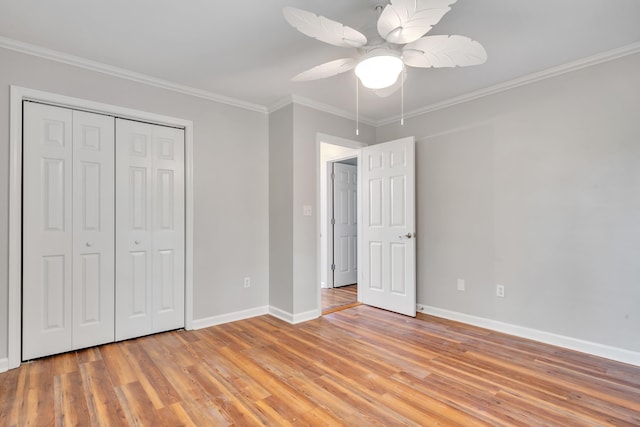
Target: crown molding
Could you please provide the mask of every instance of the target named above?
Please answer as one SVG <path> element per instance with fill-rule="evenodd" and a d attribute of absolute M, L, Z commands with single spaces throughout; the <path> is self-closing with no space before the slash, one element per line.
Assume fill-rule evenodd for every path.
<path fill-rule="evenodd" d="M 274 113 L 275 112 L 289 105 L 294 103 L 293 99 L 291 95 L 290 95 L 281 99 L 267 107 L 267 110 L 268 114 Z"/>
<path fill-rule="evenodd" d="M 26 54 L 129 80 L 148 85 L 260 113 L 271 113 L 293 103 L 331 114 L 336 116 L 355 121 L 356 115 L 346 110 L 308 98 L 293 94 L 284 98 L 268 107 L 203 90 L 175 83 L 165 80 L 72 55 L 8 38 L 0 36 L 0 47 Z M 640 53 L 640 41 L 625 46 L 520 77 L 515 79 L 422 107 L 405 113 L 403 118 L 408 119 L 453 106 L 564 74 L 634 54 Z M 386 119 L 377 120 L 367 117 L 358 117 L 361 123 L 375 127 L 387 125 L 400 120 L 401 116 L 397 115 Z"/>
<path fill-rule="evenodd" d="M 636 42 L 625 46 L 604 52 L 544 70 L 527 75 L 495 85 L 436 103 L 408 112 L 404 113 L 404 120 L 408 119 L 432 112 L 468 102 L 484 97 L 554 77 L 571 72 L 586 68 L 634 54 L 640 53 L 640 42 Z M 401 117 L 400 115 L 382 120 L 376 122 L 376 126 L 383 126 L 400 121 Z"/>
<path fill-rule="evenodd" d="M 356 121 L 356 115 L 348 111 L 308 98 L 293 94 L 293 95 L 288 96 L 273 104 L 268 109 L 268 113 L 271 113 L 285 107 L 290 104 L 295 104 L 308 107 L 316 110 L 354 121 Z M 360 123 L 375 127 L 378 123 L 376 121 L 368 117 L 359 116 L 358 120 Z"/>
<path fill-rule="evenodd" d="M 266 114 L 268 109 L 265 106 L 248 102 L 241 100 L 168 81 L 132 71 L 98 62 L 31 44 L 0 36 L 0 48 L 3 48 L 38 57 L 74 66 L 96 72 L 176 92 L 239 108 Z"/>

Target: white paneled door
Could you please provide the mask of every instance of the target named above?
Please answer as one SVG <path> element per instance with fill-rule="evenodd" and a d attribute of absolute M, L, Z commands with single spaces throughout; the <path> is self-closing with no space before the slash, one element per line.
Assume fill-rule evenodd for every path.
<path fill-rule="evenodd" d="M 333 170 L 333 241 L 334 249 L 333 254 L 334 276 L 333 287 L 339 287 L 357 283 L 357 166 L 338 163 L 333 163 Z"/>
<path fill-rule="evenodd" d="M 114 341 L 114 264 L 115 260 L 114 247 L 114 118 L 107 116 L 77 111 L 73 111 L 73 139 L 74 147 L 73 170 L 73 295 L 72 303 L 73 323 L 73 348 L 77 349 Z"/>
<path fill-rule="evenodd" d="M 362 192 L 363 222 L 361 239 L 362 299 L 365 304 L 412 316 L 416 315 L 416 275 L 415 260 L 416 256 L 415 213 L 415 139 L 411 137 L 363 148 L 361 169 L 362 177 Z"/>
<path fill-rule="evenodd" d="M 114 155 L 114 118 L 34 103 L 24 102 L 23 171 L 23 344 L 22 359 L 26 360 L 34 358 L 113 341 L 114 337 L 114 249 L 113 244 L 114 226 L 113 203 Z"/>
<path fill-rule="evenodd" d="M 24 102 L 23 127 L 23 190 L 22 359 L 25 360 L 168 330 L 184 327 L 185 249 L 184 130 L 31 102 Z"/>
<path fill-rule="evenodd" d="M 116 254 L 116 341 L 162 331 L 184 327 L 184 130 L 116 118 L 116 136 L 118 143 L 116 153 Z"/>

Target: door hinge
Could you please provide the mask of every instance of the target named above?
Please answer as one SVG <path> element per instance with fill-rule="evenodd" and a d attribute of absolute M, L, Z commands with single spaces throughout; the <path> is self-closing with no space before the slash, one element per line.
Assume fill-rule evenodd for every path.
<path fill-rule="evenodd" d="M 331 220 L 331 224 L 334 225 L 335 225 L 335 218 L 332 218 Z"/>
<path fill-rule="evenodd" d="M 334 271 L 335 271 L 335 264 L 332 264 L 331 266 L 331 270 Z"/>
<path fill-rule="evenodd" d="M 335 180 L 335 173 L 332 172 L 331 175 L 331 180 Z"/>

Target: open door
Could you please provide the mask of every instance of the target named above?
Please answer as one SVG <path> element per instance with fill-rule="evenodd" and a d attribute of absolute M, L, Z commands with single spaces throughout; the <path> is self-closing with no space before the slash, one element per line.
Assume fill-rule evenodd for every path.
<path fill-rule="evenodd" d="M 333 288 L 340 287 L 357 283 L 357 165 L 334 163 L 332 176 L 333 192 L 333 215 L 332 219 L 333 231 Z"/>
<path fill-rule="evenodd" d="M 362 294 L 362 303 L 414 317 L 416 313 L 416 281 L 415 188 L 415 141 L 413 136 L 389 142 L 362 148 L 361 176 L 362 180 L 361 192 L 362 196 L 361 260 Z"/>

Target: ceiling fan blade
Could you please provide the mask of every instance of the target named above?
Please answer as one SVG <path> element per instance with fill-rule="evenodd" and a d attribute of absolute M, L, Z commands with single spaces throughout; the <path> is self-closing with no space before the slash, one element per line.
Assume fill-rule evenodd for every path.
<path fill-rule="evenodd" d="M 363 47 L 367 42 L 366 37 L 358 31 L 352 28 L 314 13 L 291 7 L 284 7 L 283 14 L 288 23 L 299 31 L 308 36 L 324 42 L 330 44 L 341 47 Z"/>
<path fill-rule="evenodd" d="M 325 63 L 314 67 L 295 76 L 291 81 L 299 82 L 315 80 L 334 76 L 353 69 L 357 64 L 357 60 L 353 58 L 344 58 Z"/>
<path fill-rule="evenodd" d="M 386 41 L 397 44 L 402 44 L 409 43 L 418 39 L 427 33 L 452 8 L 448 7 L 457 0 L 392 0 L 390 4 L 386 6 L 379 18 L 377 25 L 378 32 Z"/>
<path fill-rule="evenodd" d="M 436 68 L 447 67 L 478 65 L 484 63 L 487 59 L 487 54 L 483 46 L 478 42 L 467 37 L 456 35 L 449 36 L 443 35 L 429 36 L 423 37 L 409 44 L 404 47 L 402 56 L 406 65 L 414 67 L 428 68 L 432 67 Z"/>
<path fill-rule="evenodd" d="M 402 72 L 402 76 L 397 82 L 390 86 L 386 88 L 374 90 L 374 92 L 378 97 L 385 98 L 391 95 L 399 90 L 404 82 L 406 81 L 407 77 L 407 71 L 405 67 Z"/>

